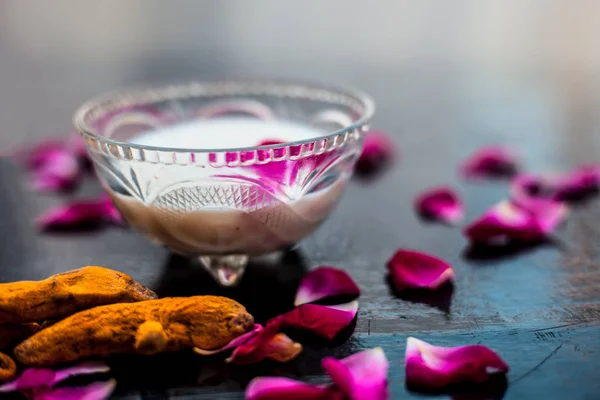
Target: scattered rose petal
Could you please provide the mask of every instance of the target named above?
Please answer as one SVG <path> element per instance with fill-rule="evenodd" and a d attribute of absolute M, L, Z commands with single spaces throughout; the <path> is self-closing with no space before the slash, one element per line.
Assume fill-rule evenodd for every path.
<path fill-rule="evenodd" d="M 542 209 L 533 210 L 518 206 L 510 202 L 503 202 L 486 211 L 480 218 L 470 224 L 464 231 L 465 236 L 474 242 L 489 244 L 505 243 L 510 241 L 525 242 L 537 241 L 543 238 L 553 231 L 565 219 L 569 209 L 562 203 L 547 201 Z"/>
<path fill-rule="evenodd" d="M 268 322 L 265 328 L 255 328 L 256 333 L 251 338 L 234 349 L 230 357 L 225 361 L 237 364 L 247 364 L 260 362 L 266 358 L 281 362 L 286 362 L 296 357 L 302 350 L 302 345 L 293 341 L 283 333 L 277 333 L 281 325 L 280 320 L 276 319 Z"/>
<path fill-rule="evenodd" d="M 490 177 L 512 175 L 518 170 L 518 157 L 515 151 L 506 147 L 497 145 L 495 146 L 487 146 L 479 149 L 466 158 L 460 166 L 460 171 L 463 176 L 467 178 L 475 178 Z"/>
<path fill-rule="evenodd" d="M 73 189 L 79 183 L 81 176 L 80 165 L 75 153 L 70 150 L 65 144 L 55 141 L 49 141 L 38 144 L 29 154 L 26 159 L 26 165 L 32 175 L 32 184 L 34 189 L 40 191 L 61 191 Z"/>
<path fill-rule="evenodd" d="M 248 400 L 276 400 L 287 399 L 292 400 L 296 399 L 311 400 L 322 400 L 331 399 L 328 396 L 328 388 L 322 386 L 312 385 L 287 378 L 279 377 L 256 377 L 248 385 L 245 392 L 245 398 Z"/>
<path fill-rule="evenodd" d="M 49 388 L 73 376 L 81 375 L 85 375 L 108 372 L 110 369 L 104 362 L 87 361 L 59 370 L 31 368 L 24 370 L 18 378 L 10 382 L 0 386 L 0 392 L 7 392 L 44 387 Z"/>
<path fill-rule="evenodd" d="M 254 337 L 259 334 L 263 331 L 263 327 L 259 324 L 255 324 L 254 329 L 232 340 L 228 343 L 220 348 L 213 350 L 207 350 L 194 347 L 194 351 L 198 354 L 203 355 L 212 355 L 234 348 L 238 347 L 243 344 L 247 342 Z"/>
<path fill-rule="evenodd" d="M 595 164 L 593 165 L 584 165 L 574 169 L 561 177 L 558 182 L 555 200 L 566 200 L 578 198 L 584 195 L 599 189 L 600 185 L 600 165 Z"/>
<path fill-rule="evenodd" d="M 62 387 L 33 393 L 29 398 L 35 400 L 103 400 L 109 398 L 116 386 L 116 381 L 112 380 L 102 382 L 97 382 L 81 387 Z"/>
<path fill-rule="evenodd" d="M 443 260 L 421 252 L 406 250 L 398 250 L 388 262 L 387 267 L 395 287 L 399 291 L 413 288 L 432 289 L 436 289 L 453 279 L 455 275 L 451 265 Z"/>
<path fill-rule="evenodd" d="M 475 345 L 449 348 L 434 346 L 410 336 L 407 340 L 405 358 L 407 384 L 431 389 L 440 388 L 453 383 L 466 382 L 474 382 L 479 383 L 487 380 L 490 374 L 497 373 L 506 373 L 509 369 L 508 365 L 495 353 L 487 347 L 480 345 Z"/>
<path fill-rule="evenodd" d="M 379 347 L 357 353 L 341 360 L 336 359 L 332 357 L 327 357 L 323 359 L 322 364 L 323 368 L 331 378 L 336 385 L 343 391 L 350 400 L 384 400 L 388 398 L 389 394 L 387 388 L 387 375 L 389 366 L 384 351 Z"/>
<path fill-rule="evenodd" d="M 532 211 L 537 209 L 541 205 L 542 207 L 555 197 L 554 179 L 543 177 L 528 173 L 523 173 L 516 176 L 512 181 L 510 186 L 511 202 L 517 206 Z"/>
<path fill-rule="evenodd" d="M 98 225 L 104 223 L 122 224 L 122 219 L 109 197 L 106 196 L 99 200 L 77 201 L 51 209 L 44 213 L 38 220 L 38 224 L 42 230 L 73 228 L 88 225 Z"/>
<path fill-rule="evenodd" d="M 464 210 L 462 201 L 456 192 L 452 188 L 443 186 L 432 188 L 425 191 L 418 196 L 415 201 L 415 206 L 418 212 L 427 217 L 432 218 L 449 223 L 455 223 L 461 221 L 464 216 Z"/>
<path fill-rule="evenodd" d="M 537 222 L 543 235 L 552 232 L 557 225 L 559 225 L 568 213 L 569 209 L 563 202 L 552 200 L 556 197 L 554 193 L 550 194 L 547 190 L 548 186 L 544 182 L 540 181 L 533 175 L 523 174 L 515 178 L 511 186 L 511 201 L 512 205 L 525 211 L 532 215 Z"/>
<path fill-rule="evenodd" d="M 301 344 L 293 341 L 286 335 L 282 333 L 276 333 L 273 337 L 265 346 L 265 357 L 283 363 L 290 361 L 298 355 L 302 350 Z"/>
<path fill-rule="evenodd" d="M 330 297 L 340 296 L 342 295 L 356 297 L 360 296 L 360 289 L 347 272 L 330 266 L 323 266 L 310 271 L 302 280 L 297 291 L 295 301 L 296 306 L 307 303 L 310 303 Z"/>
<path fill-rule="evenodd" d="M 32 368 L 24 370 L 15 380 L 0 386 L 0 393 L 31 389 L 42 387 L 51 387 L 57 383 L 55 379 L 56 375 L 56 371 L 49 369 L 41 369 Z"/>
<path fill-rule="evenodd" d="M 303 399 L 316 400 L 341 400 L 345 399 L 356 400 L 384 400 L 388 398 L 387 381 L 388 362 L 382 349 L 376 348 L 357 353 L 341 360 L 330 357 L 326 357 L 322 362 L 323 367 L 333 380 L 333 384 L 328 386 L 320 385 L 313 385 L 281 377 L 259 377 L 252 380 L 246 388 L 246 400 L 255 400 Z"/>
<path fill-rule="evenodd" d="M 379 131 L 369 131 L 365 136 L 362 151 L 356 164 L 355 171 L 360 174 L 369 174 L 379 170 L 393 161 L 396 156 L 396 147 L 394 143 L 387 134 Z"/>
<path fill-rule="evenodd" d="M 284 326 L 310 331 L 325 338 L 332 339 L 353 321 L 358 311 L 358 303 L 356 300 L 345 304 L 330 306 L 311 304 L 303 304 L 288 312 L 279 317 Z"/>
<path fill-rule="evenodd" d="M 567 173 L 563 174 L 553 174 L 537 175 L 529 173 L 520 174 L 511 181 L 511 200 L 516 204 L 529 210 L 535 210 L 541 207 L 549 201 L 554 201 L 558 202 L 574 200 L 578 199 L 599 189 L 600 185 L 600 165 L 585 165 L 574 169 Z"/>

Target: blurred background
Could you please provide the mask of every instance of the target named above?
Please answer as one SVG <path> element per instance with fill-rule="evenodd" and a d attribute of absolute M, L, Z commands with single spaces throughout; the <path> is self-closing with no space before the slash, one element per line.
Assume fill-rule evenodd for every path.
<path fill-rule="evenodd" d="M 351 84 L 371 94 L 379 105 L 375 125 L 400 136 L 406 145 L 422 145 L 430 136 L 449 145 L 461 140 L 477 141 L 471 147 L 490 142 L 517 141 L 521 147 L 558 164 L 568 155 L 573 141 L 578 141 L 577 154 L 589 161 L 599 154 L 598 121 L 600 66 L 600 2 L 593 0 L 456 0 L 451 2 L 394 0 L 351 1 L 347 0 L 253 0 L 208 1 L 196 0 L 106 0 L 99 2 L 75 0 L 1 0 L 0 7 L 0 142 L 5 150 L 53 134 L 62 134 L 71 130 L 71 117 L 78 104 L 99 93 L 133 85 L 211 77 L 247 76 L 307 78 Z"/>

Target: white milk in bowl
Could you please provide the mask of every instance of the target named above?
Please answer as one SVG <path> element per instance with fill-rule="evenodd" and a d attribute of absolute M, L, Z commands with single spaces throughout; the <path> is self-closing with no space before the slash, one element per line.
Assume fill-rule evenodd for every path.
<path fill-rule="evenodd" d="M 326 182 L 317 189 L 305 191 L 304 183 L 309 181 L 316 170 L 330 171 L 322 166 L 336 160 L 332 152 L 295 161 L 270 162 L 263 166 L 216 167 L 191 165 L 136 163 L 127 162 L 119 165 L 121 176 L 134 176 L 136 196 L 129 195 L 133 189 L 122 188 L 117 191 L 109 185 L 109 192 L 115 204 L 129 223 L 155 241 L 166 245 L 173 251 L 189 255 L 214 255 L 237 254 L 260 255 L 293 245 L 316 228 L 328 216 L 342 192 L 349 173 L 334 173 L 327 176 Z M 282 121 L 264 121 L 242 118 L 220 118 L 216 119 L 193 121 L 145 132 L 128 140 L 133 143 L 147 146 L 186 149 L 229 149 L 255 146 L 266 141 L 290 142 L 321 137 L 325 132 L 311 126 Z"/>

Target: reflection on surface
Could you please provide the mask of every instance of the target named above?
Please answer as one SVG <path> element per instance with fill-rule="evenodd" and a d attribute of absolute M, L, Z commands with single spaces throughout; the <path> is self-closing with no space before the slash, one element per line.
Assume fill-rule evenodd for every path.
<path fill-rule="evenodd" d="M 453 400 L 499 400 L 503 398 L 508 386 L 508 382 L 505 375 L 493 375 L 486 382 L 479 384 L 475 384 L 469 383 L 452 385 L 441 390 L 429 391 L 407 385 L 408 390 L 426 395 L 429 397 L 435 397 L 448 396 Z"/>
<path fill-rule="evenodd" d="M 160 277 L 153 288 L 160 297 L 179 296 L 187 296 L 207 294 L 229 297 L 243 304 L 259 323 L 264 323 L 267 319 L 288 311 L 293 308 L 294 295 L 301 279 L 307 271 L 302 255 L 297 250 L 291 250 L 282 254 L 250 260 L 243 278 L 238 286 L 233 288 L 224 288 L 217 284 L 201 265 L 195 260 L 174 254 L 170 255 Z"/>

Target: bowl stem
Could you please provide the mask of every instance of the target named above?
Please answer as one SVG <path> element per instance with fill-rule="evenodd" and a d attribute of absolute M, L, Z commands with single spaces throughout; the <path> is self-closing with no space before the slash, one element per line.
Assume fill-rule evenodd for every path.
<path fill-rule="evenodd" d="M 242 277 L 248 262 L 248 255 L 227 255 L 225 256 L 203 256 L 199 257 L 200 262 L 220 285 L 226 287 L 231 287 L 237 285 Z"/>

